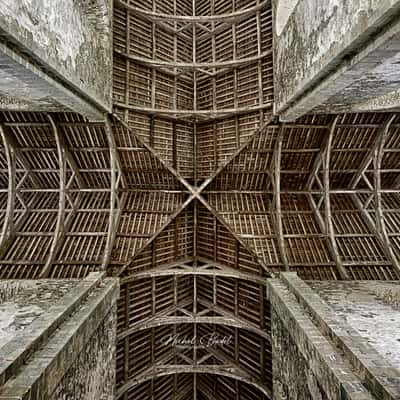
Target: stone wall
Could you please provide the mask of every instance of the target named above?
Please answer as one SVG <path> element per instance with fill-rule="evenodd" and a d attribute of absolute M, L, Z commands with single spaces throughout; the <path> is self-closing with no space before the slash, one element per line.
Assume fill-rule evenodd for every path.
<path fill-rule="evenodd" d="M 390 109 L 398 109 L 400 105 L 398 92 L 400 75 L 398 65 L 400 58 L 400 0 L 357 0 L 344 2 L 337 0 L 274 0 L 275 25 L 274 34 L 274 50 L 275 108 L 282 120 L 288 121 L 310 112 L 342 112 Z"/>
<path fill-rule="evenodd" d="M 65 374 L 62 380 L 58 385 L 54 392 L 49 396 L 50 400 L 90 399 L 103 400 L 113 399 L 114 388 L 115 384 L 115 363 L 116 319 L 116 305 L 111 310 L 94 333 L 73 364 Z"/>
<path fill-rule="evenodd" d="M 399 310 L 397 304 L 400 282 L 385 283 L 379 282 L 304 282 L 294 273 L 281 273 L 281 279 L 270 280 L 267 289 L 272 311 L 271 330 L 272 330 L 274 398 L 292 400 L 306 399 L 331 400 L 343 399 L 366 400 L 379 399 L 392 400 L 400 398 L 400 370 L 396 353 L 398 332 Z M 374 318 L 375 312 L 379 314 L 379 318 Z"/>
<path fill-rule="evenodd" d="M 295 341 L 275 311 L 272 311 L 272 326 L 271 326 L 273 341 L 273 364 L 274 378 L 273 385 L 274 400 L 287 400 L 291 399 L 302 400 L 307 400 L 314 399 L 323 400 L 327 399 L 314 374 L 307 359 L 301 353 Z"/>
<path fill-rule="evenodd" d="M 114 398 L 115 375 L 116 321 L 116 302 L 119 295 L 118 282 L 114 279 L 106 278 L 100 273 L 92 273 L 82 281 L 72 280 L 70 290 L 52 303 L 51 307 L 43 307 L 42 312 L 27 328 L 16 333 L 6 345 L 0 348 L 0 400 L 19 399 L 23 400 L 42 399 L 54 400 L 58 399 L 103 400 L 110 400 Z M 40 282 L 41 287 L 52 284 L 56 288 L 57 280 Z M 17 292 L 17 297 L 22 294 Z"/>
<path fill-rule="evenodd" d="M 0 49 L 0 79 L 0 106 L 7 109 L 38 111 L 53 111 L 65 108 L 85 112 L 91 117 L 95 117 L 95 112 L 90 107 L 96 108 L 102 112 L 111 111 L 112 65 L 112 0 L 37 0 L 33 2 L 29 0 L 5 0 L 0 3 L 0 33 L 3 38 Z M 87 102 L 82 106 L 81 102 Z"/>

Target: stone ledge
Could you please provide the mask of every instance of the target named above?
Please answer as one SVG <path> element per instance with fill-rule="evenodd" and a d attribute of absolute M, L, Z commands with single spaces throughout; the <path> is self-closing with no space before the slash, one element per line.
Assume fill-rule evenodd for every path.
<path fill-rule="evenodd" d="M 5 384 L 5 383 L 25 361 L 27 357 L 39 348 L 49 337 L 82 303 L 89 294 L 91 290 L 99 284 L 105 273 L 91 273 L 91 274 L 80 283 L 68 294 L 61 299 L 45 313 L 34 321 L 31 325 L 28 330 L 23 331 L 12 339 L 5 348 L 0 349 L 0 358 L 1 362 L 0 369 L 0 386 Z"/>
<path fill-rule="evenodd" d="M 298 347 L 304 358 L 310 361 L 310 368 L 329 399 L 372 400 L 372 396 L 362 384 L 360 380 L 352 371 L 349 364 L 337 351 L 333 345 L 321 333 L 311 320 L 293 295 L 282 281 L 274 280 L 269 280 L 268 285 L 268 297 L 270 301 L 273 312 L 275 312 L 281 322 L 294 339 Z"/>
<path fill-rule="evenodd" d="M 29 64 L 36 67 L 53 80 L 60 83 L 79 100 L 81 98 L 102 112 L 111 112 L 112 100 L 112 0 L 73 1 L 51 0 L 42 0 L 33 2 L 29 0 L 3 0 L 0 4 L 0 31 L 4 43 L 8 43 L 8 47 L 18 54 Z M 52 99 L 52 91 L 48 95 L 48 100 Z M 79 102 L 74 107 L 79 110 Z M 25 73 L 30 76 L 28 68 Z"/>
<path fill-rule="evenodd" d="M 55 332 L 44 347 L 32 356 L 27 365 L 22 367 L 14 379 L 8 381 L 0 391 L 0 400 L 12 399 L 31 400 L 38 398 L 46 398 L 51 395 L 90 339 L 98 327 L 116 303 L 119 293 L 117 280 L 113 279 L 107 279 L 103 286 L 93 290 L 82 307 Z M 93 279 L 92 283 L 99 283 Z"/>
<path fill-rule="evenodd" d="M 383 360 L 381 355 L 373 348 L 350 326 L 343 320 L 337 317 L 333 311 L 325 301 L 302 280 L 298 277 L 296 273 L 281 273 L 281 279 L 287 286 L 290 291 L 305 310 L 310 313 L 314 323 L 321 332 L 323 336 L 327 337 L 336 347 L 340 349 L 362 379 L 363 383 L 371 393 L 379 399 L 388 400 L 400 399 L 400 382 L 399 371 L 389 365 Z"/>

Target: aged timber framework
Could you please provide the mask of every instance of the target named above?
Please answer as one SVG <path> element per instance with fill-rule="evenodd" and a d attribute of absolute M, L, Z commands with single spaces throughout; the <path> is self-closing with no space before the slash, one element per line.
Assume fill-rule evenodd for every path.
<path fill-rule="evenodd" d="M 104 122 L 89 122 L 75 113 L 1 113 L 0 187 L 2 227 L 0 242 L 0 278 L 83 277 L 93 270 L 105 270 L 121 279 L 121 295 L 118 306 L 117 399 L 169 399 L 271 399 L 272 384 L 269 303 L 266 298 L 265 279 L 283 270 L 297 271 L 302 279 L 392 279 L 400 277 L 400 162 L 400 114 L 309 115 L 293 123 L 280 123 L 273 116 L 272 16 L 269 0 L 173 0 L 114 0 L 114 113 Z M 166 337 L 203 337 L 212 334 L 231 338 L 221 346 L 173 346 Z"/>

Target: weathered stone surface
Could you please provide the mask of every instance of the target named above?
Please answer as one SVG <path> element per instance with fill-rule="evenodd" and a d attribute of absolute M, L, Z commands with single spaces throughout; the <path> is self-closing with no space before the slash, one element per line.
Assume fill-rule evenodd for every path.
<path fill-rule="evenodd" d="M 111 110 L 112 55 L 111 24 L 112 4 L 111 0 L 83 0 L 79 1 L 67 0 L 23 0 L 19 1 L 5 0 L 0 3 L 0 33 L 4 38 L 0 54 L 0 107 L 17 110 L 53 111 L 65 108 L 93 114 L 92 106 L 103 112 Z"/>
<path fill-rule="evenodd" d="M 275 29 L 275 108 L 283 120 L 292 120 L 308 112 L 337 112 L 397 108 L 400 104 L 396 92 L 399 88 L 400 74 L 398 67 L 400 56 L 399 36 L 400 32 L 400 2 L 396 0 L 362 0 L 343 2 L 336 0 L 276 0 L 274 6 L 276 22 Z"/>
<path fill-rule="evenodd" d="M 371 346 L 385 359 L 388 366 L 392 366 L 398 368 L 400 377 L 400 310 L 399 306 L 400 294 L 400 283 L 376 282 L 309 282 L 309 284 L 332 309 L 336 315 L 342 318 L 349 325 Z"/>
<path fill-rule="evenodd" d="M 305 398 L 312 399 L 379 399 L 391 400 L 400 398 L 400 370 L 398 366 L 398 352 L 399 294 L 400 282 L 309 282 L 309 286 L 294 273 L 281 273 L 282 280 L 270 280 L 268 288 L 268 297 L 271 302 L 272 314 L 272 322 L 274 391 L 276 398 L 299 399 L 305 393 Z"/>
<path fill-rule="evenodd" d="M 99 399 L 104 400 L 113 398 L 115 382 L 115 351 L 116 329 L 116 305 L 112 309 L 108 314 L 88 342 L 55 390 L 48 399 L 55 400 L 80 399 Z"/>
<path fill-rule="evenodd" d="M 119 293 L 117 280 L 106 278 L 100 273 L 93 273 L 82 281 L 75 281 L 75 287 L 56 301 L 53 297 L 53 305 L 34 321 L 30 329 L 10 340 L 7 350 L 0 349 L 1 368 L 0 383 L 0 399 L 73 399 L 112 399 L 115 381 L 116 304 Z M 55 286 L 60 281 L 54 280 L 49 282 Z M 50 299 L 44 294 L 38 297 Z"/>
<path fill-rule="evenodd" d="M 373 398 L 363 385 L 361 381 L 352 371 L 348 362 L 333 344 L 317 328 L 306 311 L 299 303 L 294 295 L 283 282 L 276 280 L 270 280 L 268 290 L 268 297 L 271 303 L 272 315 L 271 325 L 272 329 L 272 347 L 274 394 L 277 398 L 296 399 L 324 399 L 335 400 L 339 399 L 372 400 Z"/>
<path fill-rule="evenodd" d="M 295 399 L 300 400 L 321 399 L 327 399 L 326 395 L 317 380 L 311 369 L 308 361 L 300 352 L 295 341 L 280 319 L 278 314 L 273 310 L 271 315 L 273 323 L 271 329 L 273 340 L 273 363 L 274 379 L 273 384 L 275 400 Z"/>
<path fill-rule="evenodd" d="M 44 313 L 68 292 L 74 287 L 78 285 L 79 281 L 73 280 L 61 280 L 57 281 L 45 280 L 40 281 L 26 280 L 14 280 L 10 281 L 0 281 L 0 348 L 6 346 L 16 335 L 29 327 L 31 323 Z"/>

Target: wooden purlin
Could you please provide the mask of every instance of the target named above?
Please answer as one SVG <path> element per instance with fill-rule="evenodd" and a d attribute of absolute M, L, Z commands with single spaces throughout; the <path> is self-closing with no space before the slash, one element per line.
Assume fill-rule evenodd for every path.
<path fill-rule="evenodd" d="M 224 15 L 211 17 L 211 21 L 207 23 L 192 22 L 182 23 L 173 19 L 181 17 L 176 15 L 171 4 L 168 15 L 172 16 L 170 23 L 152 18 L 136 15 L 139 8 L 129 4 L 125 7 L 117 2 L 116 19 L 114 40 L 116 61 L 114 71 L 114 105 L 118 108 L 165 118 L 205 120 L 219 118 L 268 108 L 270 113 L 272 105 L 272 96 L 265 96 L 265 93 L 272 92 L 270 87 L 262 88 L 265 79 L 271 80 L 272 71 L 266 74 L 262 69 L 261 57 L 272 59 L 272 45 L 269 35 L 261 35 L 260 14 L 269 9 L 269 2 L 258 3 L 239 11 L 240 18 L 235 17 L 227 26 L 225 22 L 219 22 L 219 17 L 224 21 Z M 226 81 L 228 74 L 231 81 L 230 91 L 240 93 L 237 104 L 219 106 L 218 100 L 213 108 L 201 106 L 200 99 L 207 95 L 208 88 L 197 84 L 201 79 L 216 83 Z M 237 35 L 238 43 L 243 42 L 237 50 L 227 57 L 223 54 L 232 39 L 234 43 Z M 254 39 L 244 41 L 248 25 L 257 25 L 258 29 Z M 203 43 L 214 42 L 215 53 L 205 56 Z M 151 3 L 157 5 L 157 11 L 145 5 L 144 14 L 159 13 L 162 6 L 158 3 Z M 142 45 L 143 41 L 149 41 L 149 52 Z M 257 75 L 247 73 L 248 68 L 257 70 Z M 199 17 L 186 10 L 189 19 Z M 232 26 L 232 36 L 223 37 Z M 140 83 L 146 81 L 151 81 L 151 88 Z M 210 30 L 206 25 L 215 26 L 215 31 Z M 256 103 L 254 90 L 259 90 Z M 163 96 L 166 91 L 170 93 L 169 97 Z M 222 89 L 216 87 L 218 93 L 222 93 Z M 129 18 L 130 14 L 135 14 L 135 18 Z M 266 37 L 266 43 L 256 43 L 262 41 Z M 136 90 L 129 89 L 136 84 Z M 194 70 L 191 73 L 182 69 Z M 221 74 L 220 79 L 214 74 Z M 187 15 L 181 15 L 184 20 Z M 124 30 L 129 33 L 124 36 Z M 188 37 L 182 38 L 182 33 Z M 188 95 L 193 97 L 190 101 Z M 205 35 L 199 34 L 205 31 Z"/>

